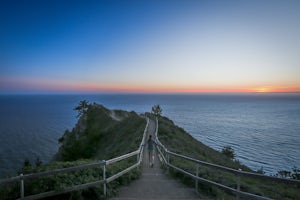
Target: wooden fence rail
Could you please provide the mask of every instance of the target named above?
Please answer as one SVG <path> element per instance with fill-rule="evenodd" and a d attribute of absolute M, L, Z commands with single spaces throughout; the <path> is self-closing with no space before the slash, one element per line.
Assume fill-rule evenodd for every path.
<path fill-rule="evenodd" d="M 53 170 L 35 173 L 29 174 L 21 174 L 17 176 L 0 180 L 0 184 L 7 185 L 16 182 L 20 181 L 20 200 L 34 200 L 57 195 L 67 193 L 74 191 L 85 189 L 90 187 L 95 186 L 103 185 L 103 192 L 106 197 L 106 184 L 116 179 L 132 170 L 136 168 L 141 164 L 143 157 L 144 145 L 147 131 L 149 123 L 149 118 L 147 118 L 147 122 L 139 148 L 135 151 L 109 160 L 104 160 L 99 162 L 88 164 Z M 75 171 L 87 169 L 95 168 L 98 167 L 102 167 L 102 171 L 103 175 L 102 180 L 99 180 L 69 187 L 57 191 L 55 190 L 46 192 L 32 195 L 28 196 L 24 196 L 24 180 L 33 179 L 65 173 Z M 124 170 L 108 178 L 106 176 L 106 166 L 110 165 L 119 161 L 132 157 L 133 156 L 137 156 L 137 162 L 131 166 Z"/>
<path fill-rule="evenodd" d="M 159 141 L 158 136 L 158 120 L 156 117 L 156 129 L 155 133 L 157 144 L 157 148 L 159 153 L 162 158 L 163 163 L 169 168 L 173 168 L 173 169 L 190 177 L 196 181 L 196 192 L 198 192 L 197 183 L 200 182 L 221 188 L 232 193 L 236 194 L 237 198 L 242 197 L 250 199 L 265 200 L 269 200 L 270 198 L 257 195 L 245 192 L 240 191 L 240 177 L 242 176 L 246 177 L 250 177 L 258 179 L 273 181 L 283 183 L 296 184 L 300 185 L 300 181 L 298 180 L 281 178 L 255 173 L 250 172 L 246 172 L 215 164 L 199 160 L 183 155 L 170 151 Z M 236 189 L 205 179 L 198 176 L 198 166 L 197 169 L 196 175 L 190 173 L 182 169 L 170 164 L 169 157 L 171 156 L 176 157 L 196 163 L 198 165 L 204 165 L 208 167 L 232 173 L 237 176 L 237 187 Z"/>

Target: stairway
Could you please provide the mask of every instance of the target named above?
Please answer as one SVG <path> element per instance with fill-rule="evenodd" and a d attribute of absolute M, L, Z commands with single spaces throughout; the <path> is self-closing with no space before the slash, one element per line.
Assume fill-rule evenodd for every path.
<path fill-rule="evenodd" d="M 155 163 L 152 169 L 149 165 L 147 148 L 145 148 L 144 157 L 141 168 L 142 173 L 140 178 L 138 180 L 134 181 L 127 186 L 122 187 L 118 195 L 110 200 L 138 200 L 136 199 L 145 200 L 169 200 L 173 199 L 178 200 L 191 200 L 200 199 L 196 193 L 194 189 L 188 187 L 166 175 L 161 168 L 159 160 L 157 158 L 157 154 L 155 154 Z M 150 120 L 148 130 L 148 132 L 147 139 L 150 132 L 154 137 L 155 129 L 155 121 Z"/>

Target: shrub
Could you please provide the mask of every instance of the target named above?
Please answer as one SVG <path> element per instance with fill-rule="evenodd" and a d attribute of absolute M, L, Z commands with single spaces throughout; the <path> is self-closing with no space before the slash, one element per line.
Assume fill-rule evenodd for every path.
<path fill-rule="evenodd" d="M 230 146 L 226 146 L 222 149 L 221 153 L 228 157 L 229 158 L 233 160 L 235 158 L 235 154 L 234 149 Z"/>

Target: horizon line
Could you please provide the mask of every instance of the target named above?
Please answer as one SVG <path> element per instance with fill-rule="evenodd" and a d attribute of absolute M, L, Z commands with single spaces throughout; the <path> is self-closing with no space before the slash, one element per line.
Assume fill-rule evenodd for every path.
<path fill-rule="evenodd" d="M 42 91 L 22 91 L 18 92 L 0 92 L 0 96 L 7 95 L 77 95 L 86 94 L 86 95 L 107 94 L 167 94 L 178 94 L 187 95 L 192 94 L 190 95 L 197 94 L 296 94 L 300 93 L 300 91 L 272 91 L 268 92 L 268 91 L 264 92 L 254 91 L 210 91 L 196 92 L 192 92 L 180 91 L 176 92 L 168 91 L 170 92 L 164 91 L 92 91 Z"/>

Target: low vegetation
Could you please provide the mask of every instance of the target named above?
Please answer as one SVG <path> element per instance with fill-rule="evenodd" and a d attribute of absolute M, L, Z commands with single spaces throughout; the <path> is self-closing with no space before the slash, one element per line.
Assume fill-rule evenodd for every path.
<path fill-rule="evenodd" d="M 43 164 L 38 157 L 34 164 L 25 159 L 23 167 L 19 173 L 27 174 L 52 170 L 93 163 L 113 158 L 136 150 L 139 146 L 146 123 L 146 119 L 133 112 L 129 112 L 118 110 L 110 110 L 98 104 L 90 104 L 86 101 L 81 101 L 75 109 L 78 111 L 78 121 L 75 127 L 71 130 L 66 130 L 64 134 L 59 140 L 61 146 L 55 156 L 53 161 L 47 164 Z M 234 151 L 230 146 L 225 147 L 219 152 L 203 144 L 195 139 L 181 128 L 177 126 L 168 118 L 161 116 L 162 110 L 159 105 L 155 105 L 152 109 L 152 114 L 147 113 L 148 116 L 159 118 L 159 131 L 158 135 L 161 142 L 172 152 L 178 153 L 204 161 L 250 172 L 254 172 L 236 160 Z M 300 199 L 299 185 L 291 184 L 284 184 L 268 181 L 258 180 L 254 178 L 241 177 L 239 178 L 228 172 L 214 169 L 170 156 L 170 163 L 187 171 L 194 174 L 198 168 L 200 177 L 234 188 L 237 188 L 237 182 L 240 178 L 241 190 L 243 191 L 276 199 L 283 199 L 287 200 Z M 71 172 L 29 180 L 25 181 L 25 196 L 54 190 L 59 191 L 69 187 L 99 180 L 102 180 L 102 167 L 82 170 Z M 103 192 L 103 184 L 99 186 L 68 193 L 45 199 L 104 199 Z M 233 195 L 215 187 L 199 183 L 199 190 L 202 198 L 211 199 L 236 199 Z M 140 171 L 137 169 L 130 172 L 107 185 L 107 196 L 110 197 L 115 195 L 118 190 L 119 186 L 128 184 L 130 181 L 139 177 Z M 18 182 L 8 185 L 1 185 L 0 190 L 0 195 L 1 199 L 16 199 L 20 197 L 20 183 Z M 137 160 L 133 157 L 107 166 L 107 177 L 117 173 L 130 166 Z M 176 178 L 189 185 L 194 186 L 194 180 L 176 171 L 170 169 L 170 174 Z M 292 172 L 282 171 L 278 172 L 277 176 L 282 177 L 299 179 L 299 170 L 295 167 Z M 264 173 L 262 168 L 259 173 Z"/>
<path fill-rule="evenodd" d="M 229 158 L 233 160 L 235 157 L 236 156 L 234 151 L 232 147 L 230 146 L 225 146 L 221 151 L 221 153 L 228 157 Z"/>
<path fill-rule="evenodd" d="M 88 107 L 85 115 L 80 118 L 75 128 L 71 131 L 67 130 L 63 136 L 59 141 L 62 144 L 56 156 L 56 160 L 65 161 L 72 161 L 80 159 L 89 159 L 91 158 L 101 160 L 106 160 L 132 151 L 137 149 L 141 141 L 143 132 L 146 124 L 146 120 L 138 115 L 134 112 L 129 112 L 118 110 L 110 110 L 98 104 L 93 104 Z"/>
<path fill-rule="evenodd" d="M 47 176 L 26 181 L 25 182 L 25 196 L 31 195 L 54 190 L 55 191 L 61 191 L 65 188 L 71 187 L 73 186 L 95 181 L 102 180 L 102 167 L 97 167 L 95 168 L 87 169 L 64 173 L 59 174 L 51 176 Z M 75 161 L 69 162 L 52 162 L 48 164 L 37 167 L 32 165 L 25 166 L 19 171 L 25 174 L 28 174 L 65 168 L 92 163 L 99 162 L 99 160 L 94 160 L 90 159 L 82 160 L 83 159 Z M 104 199 L 103 192 L 103 185 L 99 184 L 99 186 L 60 195 L 53 196 L 46 199 L 55 199 L 59 200 L 72 199 Z M 117 192 L 119 187 L 127 184 L 131 181 L 139 177 L 140 173 L 137 169 L 136 171 L 132 171 L 107 185 L 107 196 L 114 196 Z M 7 186 L 1 186 L 0 193 L 1 199 L 16 199 L 20 198 L 20 183 L 16 182 L 15 184 L 5 185 Z M 107 167 L 107 171 L 106 175 L 109 177 L 114 174 L 126 168 L 133 163 L 137 159 L 131 159 L 122 161 Z"/>
<path fill-rule="evenodd" d="M 224 147 L 221 153 L 208 147 L 195 139 L 181 128 L 175 125 L 172 121 L 165 117 L 159 117 L 159 127 L 158 136 L 160 140 L 170 151 L 181 154 L 204 161 L 229 167 L 235 169 L 240 169 L 244 171 L 253 172 L 251 169 L 239 163 L 239 161 L 234 159 L 235 153 L 231 147 Z M 284 199 L 288 200 L 293 199 L 300 199 L 300 195 L 299 191 L 300 185 L 283 183 L 279 183 L 271 181 L 259 180 L 254 178 L 240 177 L 241 189 L 242 191 L 251 193 L 276 199 Z M 237 188 L 237 180 L 240 179 L 233 174 L 201 165 L 199 165 L 199 176 L 206 179 L 234 188 Z M 199 191 L 203 197 L 213 199 L 235 199 L 235 196 L 213 186 L 205 185 L 199 183 Z M 197 166 L 195 163 L 170 156 L 170 162 L 171 164 L 181 168 L 195 175 Z M 171 175 L 179 179 L 190 186 L 194 186 L 195 184 L 194 180 L 174 170 L 170 170 Z"/>
<path fill-rule="evenodd" d="M 75 127 L 71 131 L 66 130 L 64 134 L 59 140 L 61 146 L 53 161 L 47 164 L 42 164 L 38 158 L 34 164 L 26 160 L 23 167 L 19 173 L 27 174 L 64 168 L 97 162 L 110 159 L 137 150 L 141 141 L 146 123 L 146 119 L 133 112 L 129 112 L 118 110 L 110 110 L 98 104 L 89 104 L 85 101 L 81 101 L 79 105 L 74 109 L 78 111 L 78 121 Z M 95 167 L 97 168 L 87 169 L 34 179 L 25 181 L 25 196 L 54 190 L 59 191 L 65 188 L 99 180 L 102 180 L 102 167 Z M 45 199 L 104 199 L 103 192 L 103 184 L 99 186 L 47 198 Z M 107 196 L 110 197 L 116 194 L 119 187 L 127 184 L 131 181 L 139 177 L 140 171 L 135 169 L 107 185 Z M 1 199 L 16 199 L 20 197 L 20 182 L 14 184 L 6 185 L 0 187 L 0 195 Z M 106 176 L 109 177 L 132 165 L 136 161 L 136 157 L 133 157 L 107 166 Z"/>

